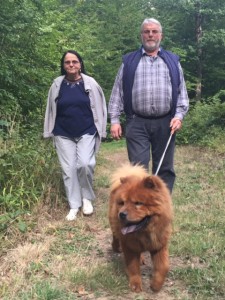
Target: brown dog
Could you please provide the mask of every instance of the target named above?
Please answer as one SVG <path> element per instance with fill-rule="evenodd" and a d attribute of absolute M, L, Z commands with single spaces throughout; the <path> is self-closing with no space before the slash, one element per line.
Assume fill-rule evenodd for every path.
<path fill-rule="evenodd" d="M 142 289 L 141 274 L 140 269 L 141 253 L 149 250 L 153 264 L 152 279 L 150 285 L 152 290 L 156 292 L 160 290 L 163 284 L 169 268 L 169 262 L 168 243 L 172 229 L 172 206 L 170 194 L 164 182 L 157 176 L 150 176 L 142 166 L 132 166 L 127 164 L 118 169 L 113 175 L 111 188 L 109 208 L 109 219 L 110 225 L 113 235 L 112 247 L 115 252 L 120 252 L 120 248 L 124 254 L 126 268 L 129 279 L 129 284 L 132 290 L 139 293 Z"/>

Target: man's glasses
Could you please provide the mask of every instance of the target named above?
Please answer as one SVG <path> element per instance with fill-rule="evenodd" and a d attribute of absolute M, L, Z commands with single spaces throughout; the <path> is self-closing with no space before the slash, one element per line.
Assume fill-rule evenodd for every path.
<path fill-rule="evenodd" d="M 74 60 L 72 61 L 64 61 L 65 66 L 66 65 L 70 65 L 72 63 L 74 65 L 76 65 L 80 63 L 79 61 Z"/>
<path fill-rule="evenodd" d="M 141 32 L 143 33 L 141 34 L 150 35 L 148 34 L 156 35 L 160 33 L 162 33 L 158 30 L 145 30 Z"/>

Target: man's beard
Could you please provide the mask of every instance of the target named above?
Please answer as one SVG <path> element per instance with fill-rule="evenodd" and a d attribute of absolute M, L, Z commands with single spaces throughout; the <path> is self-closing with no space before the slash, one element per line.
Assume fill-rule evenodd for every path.
<path fill-rule="evenodd" d="M 159 48 L 160 44 L 160 42 L 158 41 L 151 41 L 151 46 L 148 42 L 144 43 L 143 42 L 143 46 L 145 50 L 149 52 L 153 52 Z"/>

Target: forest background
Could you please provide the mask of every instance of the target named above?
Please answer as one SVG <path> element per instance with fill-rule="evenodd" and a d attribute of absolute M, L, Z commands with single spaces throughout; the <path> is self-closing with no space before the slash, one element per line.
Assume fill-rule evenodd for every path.
<path fill-rule="evenodd" d="M 127 159 L 124 141 L 116 143 L 112 142 L 109 133 L 98 158 L 95 186 L 99 200 L 97 204 L 98 213 L 88 221 L 79 216 L 76 226 L 62 223 L 66 204 L 60 170 L 51 140 L 44 140 L 42 136 L 44 115 L 48 90 L 52 81 L 60 72 L 60 58 L 65 50 L 76 49 L 83 57 L 88 74 L 94 77 L 102 87 L 108 102 L 117 71 L 121 63 L 122 55 L 140 47 L 140 25 L 145 18 L 154 17 L 162 23 L 164 32 L 163 47 L 178 54 L 183 68 L 190 101 L 190 110 L 177 137 L 177 168 L 179 173 L 174 196 L 176 214 L 175 227 L 171 249 L 173 269 L 166 287 L 160 299 L 224 299 L 224 207 L 225 125 L 225 0 L 51 0 L 0 0 L 0 255 L 1 275 L 0 294 L 5 299 L 76 299 L 77 287 L 85 282 L 87 291 L 107 291 L 107 295 L 113 294 L 112 298 L 108 296 L 100 299 L 119 299 L 118 295 L 127 290 L 127 282 L 121 269 L 101 264 L 93 269 L 100 256 L 106 256 L 107 262 L 112 260 L 112 254 L 107 252 L 111 236 L 108 230 L 107 215 L 110 170 Z M 43 258 L 40 254 L 40 240 L 52 243 L 47 255 Z M 67 275 L 71 261 L 76 264 L 69 281 Z M 52 289 L 50 281 L 56 281 L 56 286 L 60 283 L 62 289 Z M 147 297 L 140 297 L 136 299 L 155 299 L 149 292 Z M 25 268 L 23 260 L 16 264 L 21 256 L 27 260 Z M 86 261 L 88 272 L 81 272 Z M 92 277 L 97 278 L 97 287 L 93 285 Z M 86 297 L 82 287 L 77 293 L 82 294 Z M 31 248 L 32 256 L 26 255 Z M 146 290 L 149 282 L 146 276 Z M 125 299 L 135 299 L 131 295 Z M 35 244 L 39 252 L 34 251 Z M 119 290 L 112 292 L 113 287 Z M 96 243 L 102 244 L 95 248 Z"/>
<path fill-rule="evenodd" d="M 48 90 L 53 79 L 59 75 L 60 67 L 60 59 L 64 50 L 75 49 L 82 55 L 88 74 L 94 77 L 102 87 L 108 101 L 122 55 L 140 47 L 140 26 L 145 17 L 153 17 L 162 22 L 164 35 L 163 47 L 178 54 L 183 68 L 190 100 L 190 110 L 184 122 L 182 130 L 177 137 L 177 143 L 181 145 L 191 145 L 209 148 L 220 154 L 225 154 L 225 2 L 221 0 L 128 0 L 7 0 L 0 2 L 0 108 L 0 229 L 5 234 L 9 225 L 48 193 L 56 185 L 54 173 L 55 167 L 52 144 L 43 140 L 42 135 L 44 114 Z M 19 219 L 19 227 L 21 231 L 26 229 L 25 223 Z M 109 134 L 106 142 L 110 142 Z"/>

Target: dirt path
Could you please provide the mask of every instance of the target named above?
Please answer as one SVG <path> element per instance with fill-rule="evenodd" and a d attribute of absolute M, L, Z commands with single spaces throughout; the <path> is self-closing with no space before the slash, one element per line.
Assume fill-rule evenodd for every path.
<path fill-rule="evenodd" d="M 10 291 L 10 299 L 23 299 L 18 297 L 18 291 L 22 289 L 26 290 L 25 286 L 34 284 L 33 279 L 29 276 L 36 276 L 35 280 L 52 277 L 56 283 L 59 279 L 60 275 L 64 270 L 71 269 L 71 264 L 78 266 L 89 263 L 91 264 L 98 260 L 103 264 L 111 262 L 113 258 L 124 264 L 122 256 L 113 254 L 111 248 L 111 233 L 108 226 L 107 215 L 107 201 L 109 193 L 109 185 L 105 184 L 96 191 L 97 200 L 95 206 L 95 213 L 89 218 L 80 216 L 76 224 L 68 223 L 64 221 L 65 210 L 67 210 L 66 204 L 56 207 L 47 207 L 47 205 L 37 208 L 33 216 L 27 216 L 27 221 L 30 222 L 30 229 L 17 246 L 9 251 L 1 258 L 0 277 L 2 291 L 7 289 L 13 286 L 13 291 Z M 154 300 L 159 299 L 163 300 L 184 299 L 187 294 L 179 282 L 174 282 L 170 272 L 163 288 L 159 293 L 155 294 L 149 289 L 149 278 L 151 270 L 150 256 L 146 255 L 145 264 L 142 268 L 143 292 L 139 294 L 132 293 L 128 291 L 126 295 L 118 296 L 113 296 L 109 295 L 96 297 L 94 294 L 83 292 L 82 287 L 75 291 L 80 299 L 85 300 L 92 299 L 105 300 L 116 299 L 120 300 L 124 299 L 129 300 Z M 73 246 L 73 238 L 76 233 L 74 225 L 79 227 L 85 233 L 89 231 L 95 234 L 96 243 L 95 248 L 101 251 L 101 258 L 94 252 L 82 262 L 83 257 L 79 258 L 74 251 L 68 251 L 68 248 Z M 96 177 L 103 180 L 109 176 L 111 168 L 115 168 L 128 160 L 126 152 L 123 148 L 121 151 L 116 151 L 107 156 L 103 153 L 102 158 L 107 161 L 109 167 L 105 168 L 105 164 L 97 166 Z M 179 259 L 171 257 L 171 270 L 178 265 L 183 265 Z M 173 296 L 175 290 L 179 292 L 180 296 Z M 69 290 L 72 288 L 69 283 L 65 288 Z M 58 234 L 64 230 L 66 234 Z M 63 245 L 67 245 L 66 249 Z"/>

